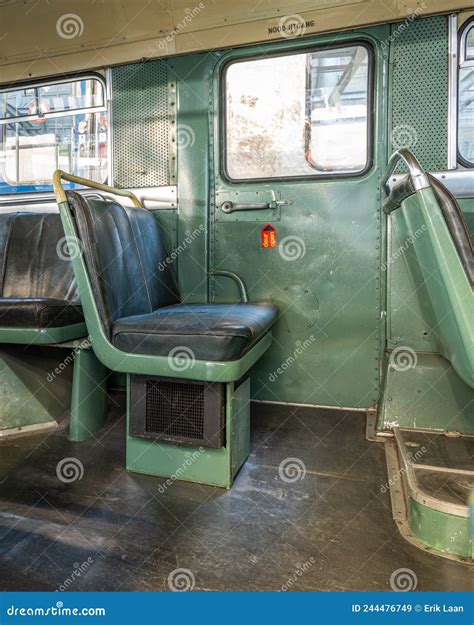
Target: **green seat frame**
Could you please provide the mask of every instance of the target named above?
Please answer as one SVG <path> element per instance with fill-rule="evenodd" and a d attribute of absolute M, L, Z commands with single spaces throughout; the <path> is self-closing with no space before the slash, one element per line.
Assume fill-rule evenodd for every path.
<path fill-rule="evenodd" d="M 39 328 L 22 328 L 0 327 L 0 343 L 35 345 L 44 345 L 59 344 L 86 336 L 87 332 L 86 322 L 59 327 Z"/>
<path fill-rule="evenodd" d="M 131 374 L 143 374 L 170 377 L 176 377 L 176 366 L 169 361 L 168 357 L 129 353 L 120 350 L 111 343 L 104 330 L 92 289 L 90 277 L 82 254 L 73 255 L 72 262 L 84 312 L 88 333 L 91 338 L 93 349 L 100 362 L 113 371 Z M 239 380 L 262 355 L 273 341 L 269 332 L 250 350 L 239 360 L 220 362 L 195 360 L 192 365 L 179 373 L 179 378 L 211 382 L 230 382 Z M 76 229 L 73 216 L 61 180 L 67 180 L 112 194 L 130 198 L 136 207 L 143 208 L 142 204 L 133 193 L 74 176 L 57 169 L 53 177 L 55 193 L 66 237 L 71 244 L 79 249 L 81 244 Z M 243 301 L 247 299 L 243 284 L 239 277 L 232 273 L 226 272 L 215 272 L 214 275 L 224 275 L 236 281 L 240 288 Z"/>
<path fill-rule="evenodd" d="M 407 150 L 401 150 L 392 156 L 387 177 L 391 175 L 398 161 L 402 160 L 408 165 L 415 193 L 401 199 L 399 206 L 385 205 L 385 211 L 396 221 L 399 231 L 404 242 L 414 241 L 413 247 L 417 258 L 417 265 L 414 269 L 421 272 L 437 323 L 435 334 L 438 350 L 452 365 L 454 369 L 466 384 L 474 389 L 474 326 L 473 322 L 474 300 L 474 293 L 437 199 L 426 174 L 414 156 Z M 423 236 L 416 235 L 423 231 Z"/>
<path fill-rule="evenodd" d="M 117 349 L 110 341 L 103 328 L 86 264 L 82 254 L 77 254 L 72 257 L 73 267 L 78 286 L 92 348 L 98 360 L 110 370 L 127 374 L 127 419 L 126 464 L 128 470 L 170 478 L 190 481 L 230 488 L 236 474 L 249 454 L 250 448 L 249 408 L 250 402 L 250 388 L 249 379 L 237 384 L 270 346 L 272 341 L 271 332 L 267 334 L 238 360 L 221 362 L 196 360 L 176 373 L 176 357 L 172 363 L 168 357 L 129 353 Z M 130 392 L 131 374 L 137 374 L 226 383 L 226 441 L 224 447 L 216 449 L 191 446 L 180 446 L 172 443 L 133 437 L 128 434 L 130 419 Z M 104 185 L 57 170 L 53 177 L 54 190 L 67 240 L 80 249 L 80 242 L 73 217 L 62 182 L 66 180 L 110 194 L 129 198 L 135 207 L 144 208 L 139 200 L 132 192 Z M 223 275 L 235 281 L 240 288 L 241 298 L 244 302 L 248 300 L 243 282 L 237 275 L 227 271 L 216 271 L 212 275 Z"/>

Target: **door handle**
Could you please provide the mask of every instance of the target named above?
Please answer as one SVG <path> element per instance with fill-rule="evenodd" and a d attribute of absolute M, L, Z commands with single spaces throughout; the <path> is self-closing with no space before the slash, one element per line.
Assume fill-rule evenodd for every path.
<path fill-rule="evenodd" d="M 272 200 L 274 201 L 263 203 L 235 203 L 231 201 L 224 201 L 220 207 L 223 212 L 228 214 L 236 211 L 257 210 L 275 209 L 279 206 L 285 205 L 289 205 L 291 203 L 287 200 Z"/>

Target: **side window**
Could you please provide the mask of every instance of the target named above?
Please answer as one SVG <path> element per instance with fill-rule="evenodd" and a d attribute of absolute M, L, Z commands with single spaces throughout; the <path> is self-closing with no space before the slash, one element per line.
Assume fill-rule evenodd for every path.
<path fill-rule="evenodd" d="M 77 175 L 104 182 L 107 176 L 107 149 L 108 125 L 104 82 L 97 77 L 89 77 L 79 80 L 59 81 L 0 91 L 0 194 L 50 190 L 52 174 L 58 168 Z"/>
<path fill-rule="evenodd" d="M 300 177 L 361 173 L 369 164 L 370 105 L 369 101 L 370 57 L 368 49 L 363 44 L 233 62 L 225 70 L 225 144 L 224 165 L 227 176 L 234 180 Z"/>
<path fill-rule="evenodd" d="M 474 20 L 471 20 L 462 30 L 460 42 L 460 64 L 458 78 L 459 83 L 458 88 L 458 148 L 459 154 L 465 165 L 474 166 Z"/>

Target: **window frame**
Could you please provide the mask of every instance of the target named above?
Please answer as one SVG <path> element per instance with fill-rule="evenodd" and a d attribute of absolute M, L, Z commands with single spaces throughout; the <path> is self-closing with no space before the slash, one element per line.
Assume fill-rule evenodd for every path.
<path fill-rule="evenodd" d="M 51 112 L 41 114 L 2 118 L 4 117 L 0 117 L 0 126 L 12 123 L 19 123 L 27 121 L 32 122 L 38 120 L 89 113 L 99 112 L 107 110 L 107 88 L 105 79 L 101 74 L 88 72 L 90 73 L 71 76 L 53 80 L 43 79 L 39 81 L 15 84 L 15 86 L 7 87 L 0 87 L 0 94 L 27 89 L 64 84 L 86 80 L 97 80 L 103 86 L 104 100 L 104 104 L 100 106 L 87 107 L 68 109 L 63 111 Z"/>
<path fill-rule="evenodd" d="M 0 145 L 3 145 L 3 129 L 7 124 L 11 124 L 61 117 L 68 117 L 85 114 L 93 114 L 105 112 L 110 120 L 109 95 L 106 76 L 96 71 L 88 71 L 71 74 L 67 74 L 60 77 L 53 77 L 24 81 L 6 86 L 0 86 L 0 93 L 38 87 L 77 82 L 89 79 L 98 80 L 102 86 L 104 97 L 104 104 L 100 106 L 73 109 L 57 112 L 47 113 L 43 115 L 32 115 L 8 118 L 0 118 Z M 51 196 L 54 185 L 36 181 L 28 181 L 10 185 L 12 189 L 5 193 L 0 193 L 0 205 L 19 197 L 24 199 L 30 198 L 32 202 Z M 107 162 L 108 177 L 110 174 L 110 145 L 111 135 L 109 122 L 107 129 L 108 163 Z M 50 187 L 52 189 L 18 190 L 22 187 L 33 187 L 31 186 Z"/>
<path fill-rule="evenodd" d="M 250 55 L 227 60 L 223 65 L 220 72 L 220 79 L 219 100 L 221 104 L 219 131 L 221 140 L 220 159 L 220 175 L 227 182 L 234 184 L 257 183 L 261 182 L 270 183 L 289 181 L 316 180 L 326 180 L 336 178 L 358 178 L 364 176 L 373 168 L 374 162 L 375 91 L 375 49 L 372 43 L 363 39 L 346 40 L 330 44 L 323 44 L 304 47 L 264 54 Z M 268 177 L 232 178 L 228 172 L 227 159 L 227 97 L 226 78 L 228 67 L 234 64 L 256 60 L 281 57 L 304 53 L 321 52 L 327 50 L 344 49 L 359 46 L 363 47 L 367 50 L 368 64 L 367 87 L 367 160 L 363 169 L 354 172 L 342 171 Z M 307 114 L 305 102 L 305 120 Z M 304 127 L 301 132 L 306 132 Z"/>
<path fill-rule="evenodd" d="M 474 67 L 474 58 L 470 59 L 465 58 L 465 47 L 467 43 L 467 36 L 469 31 L 474 28 L 474 16 L 466 20 L 466 21 L 458 31 L 458 57 L 459 61 L 457 65 L 456 80 L 456 144 L 457 164 L 467 169 L 474 169 L 474 161 L 472 162 L 466 159 L 461 153 L 459 147 L 459 122 L 460 84 L 459 78 L 461 69 L 464 67 Z"/>

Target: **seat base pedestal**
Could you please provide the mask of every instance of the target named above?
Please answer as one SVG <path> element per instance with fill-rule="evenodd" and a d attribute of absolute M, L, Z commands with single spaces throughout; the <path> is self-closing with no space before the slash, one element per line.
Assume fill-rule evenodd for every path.
<path fill-rule="evenodd" d="M 128 471 L 168 478 L 158 488 L 163 489 L 170 487 L 177 479 L 226 488 L 231 488 L 234 478 L 249 455 L 250 449 L 250 379 L 248 378 L 237 387 L 234 382 L 227 382 L 226 390 L 225 425 L 226 429 L 225 444 L 220 448 L 212 448 L 189 445 L 180 445 L 173 443 L 129 436 L 130 426 L 130 376 L 127 375 L 127 427 L 126 450 L 126 467 Z"/>
<path fill-rule="evenodd" d="M 73 378 L 73 385 L 71 403 L 71 417 L 69 435 L 70 440 L 76 442 L 85 440 L 95 435 L 105 424 L 107 417 L 107 369 L 98 361 L 90 346 L 76 348 Z"/>

